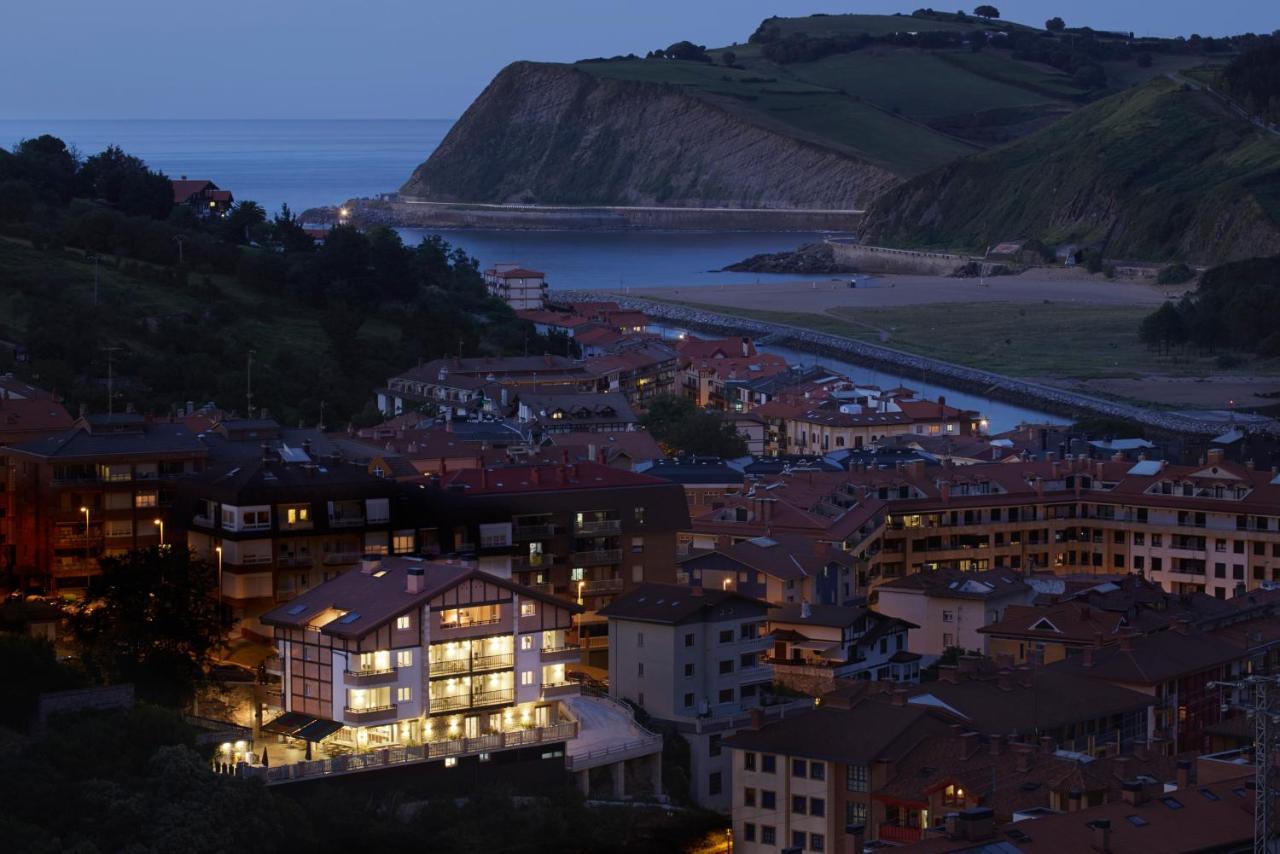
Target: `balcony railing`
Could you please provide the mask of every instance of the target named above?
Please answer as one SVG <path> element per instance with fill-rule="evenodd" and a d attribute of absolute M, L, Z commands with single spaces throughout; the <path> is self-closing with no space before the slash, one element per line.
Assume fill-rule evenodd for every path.
<path fill-rule="evenodd" d="M 445 659 L 433 660 L 429 662 L 429 672 L 431 677 L 469 672 L 471 667 L 471 662 L 470 658 L 457 658 L 453 659 Z"/>
<path fill-rule="evenodd" d="M 431 714 L 467 709 L 471 709 L 514 702 L 514 687 L 489 691 L 464 693 L 431 697 L 429 701 L 429 710 Z"/>
<path fill-rule="evenodd" d="M 359 708 L 345 707 L 344 712 L 345 719 L 355 723 L 377 722 L 395 720 L 397 708 L 395 704 L 390 704 L 382 706 Z"/>
<path fill-rule="evenodd" d="M 878 835 L 880 840 L 902 843 L 913 843 L 921 841 L 923 834 L 922 828 L 916 827 L 906 827 L 882 822 L 878 829 Z"/>
<path fill-rule="evenodd" d="M 521 525 L 513 528 L 513 539 L 517 541 L 528 541 L 554 537 L 557 536 L 558 526 L 551 524 L 540 524 L 536 525 Z"/>
<path fill-rule="evenodd" d="M 359 527 L 365 525 L 366 521 L 364 516 L 340 516 L 336 517 L 330 516 L 329 521 L 329 527 Z"/>
<path fill-rule="evenodd" d="M 277 566 L 280 568 L 309 568 L 314 566 L 316 560 L 312 557 L 286 556 L 277 559 Z"/>
<path fill-rule="evenodd" d="M 476 657 L 472 661 L 472 671 L 479 671 L 498 670 L 513 667 L 514 661 L 514 653 L 507 653 Z"/>
<path fill-rule="evenodd" d="M 473 693 L 471 700 L 471 707 L 474 708 L 504 703 L 513 702 L 514 698 L 514 688 L 506 688 L 497 690 Z"/>
<path fill-rule="evenodd" d="M 369 669 L 349 670 L 343 671 L 348 683 L 363 685 L 377 685 L 390 683 L 396 681 L 399 671 L 395 668 L 385 668 L 383 669 Z"/>
<path fill-rule="evenodd" d="M 501 617 L 494 617 L 483 619 L 460 619 L 447 622 L 442 620 L 440 625 L 441 629 L 463 629 L 472 627 L 496 624 L 501 621 Z"/>
<path fill-rule="evenodd" d="M 621 528 L 621 521 L 616 519 L 608 519 L 604 520 L 585 520 L 575 524 L 575 531 L 579 534 L 587 535 L 606 534 L 615 534 L 620 532 Z"/>
<path fill-rule="evenodd" d="M 615 564 L 620 562 L 622 554 L 621 549 L 607 549 L 578 552 L 574 552 L 571 556 L 571 561 L 574 566 L 582 566 Z"/>
<path fill-rule="evenodd" d="M 433 697 L 429 698 L 429 711 L 432 713 L 452 711 L 468 708 L 470 705 L 470 694 L 463 693 L 461 694 Z"/>
<path fill-rule="evenodd" d="M 326 565 L 353 564 L 359 562 L 363 553 L 358 551 L 351 552 L 332 552 L 324 555 L 323 562 Z"/>
<path fill-rule="evenodd" d="M 589 580 L 583 582 L 582 591 L 584 595 L 601 594 L 620 592 L 624 589 L 624 581 L 618 577 L 611 579 Z M 576 583 L 574 586 L 576 593 Z"/>

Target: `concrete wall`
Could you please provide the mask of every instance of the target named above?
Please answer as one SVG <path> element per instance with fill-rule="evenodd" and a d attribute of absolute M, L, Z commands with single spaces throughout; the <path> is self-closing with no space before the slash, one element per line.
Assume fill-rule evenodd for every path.
<path fill-rule="evenodd" d="M 936 275 L 948 275 L 971 259 L 964 256 L 945 253 L 935 253 L 870 246 L 839 240 L 828 240 L 836 262 L 846 264 L 861 272 Z"/>

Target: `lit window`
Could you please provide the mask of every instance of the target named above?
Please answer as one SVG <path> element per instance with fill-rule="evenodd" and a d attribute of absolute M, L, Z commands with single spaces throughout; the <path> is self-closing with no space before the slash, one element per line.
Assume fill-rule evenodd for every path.
<path fill-rule="evenodd" d="M 533 639 L 532 635 L 525 635 L 521 637 L 521 650 L 531 650 L 533 647 Z"/>
<path fill-rule="evenodd" d="M 527 686 L 534 684 L 534 671 L 521 671 L 521 686 Z"/>
<path fill-rule="evenodd" d="M 406 630 L 410 628 L 411 624 L 411 618 L 408 614 L 397 617 L 396 624 L 396 628 L 400 630 Z"/>
<path fill-rule="evenodd" d="M 530 617 L 536 615 L 536 604 L 533 602 L 522 602 L 520 606 L 520 617 Z"/>
<path fill-rule="evenodd" d="M 449 768 L 456 767 L 457 763 L 457 757 L 447 757 L 444 761 L 444 767 Z"/>
<path fill-rule="evenodd" d="M 402 650 L 397 652 L 396 657 L 396 667 L 411 667 L 413 663 L 413 654 L 412 650 Z"/>
<path fill-rule="evenodd" d="M 409 702 L 411 699 L 411 687 L 397 687 L 396 700 L 398 702 Z"/>

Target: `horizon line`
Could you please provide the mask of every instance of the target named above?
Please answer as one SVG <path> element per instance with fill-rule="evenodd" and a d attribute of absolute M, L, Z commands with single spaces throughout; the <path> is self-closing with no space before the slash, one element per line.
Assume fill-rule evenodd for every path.
<path fill-rule="evenodd" d="M 235 121 L 258 122 L 309 121 L 457 121 L 458 117 L 307 117 L 283 118 L 193 117 L 174 118 L 168 117 L 94 118 L 66 117 L 0 117 L 0 121 L 44 122 L 91 121 L 115 122 L 172 121 L 208 122 Z"/>

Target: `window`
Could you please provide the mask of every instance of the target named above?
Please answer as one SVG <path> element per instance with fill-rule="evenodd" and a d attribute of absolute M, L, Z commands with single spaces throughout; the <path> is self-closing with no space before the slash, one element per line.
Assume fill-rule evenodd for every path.
<path fill-rule="evenodd" d="M 718 695 L 718 703 L 732 703 L 734 699 L 734 692 L 733 688 L 728 688 L 720 691 Z"/>
<path fill-rule="evenodd" d="M 791 810 L 793 814 L 804 815 L 807 813 L 807 798 L 802 795 L 796 795 L 792 797 L 792 806 Z"/>
<path fill-rule="evenodd" d="M 825 763 L 815 761 L 810 763 L 810 779 L 815 780 L 825 780 Z"/>
<path fill-rule="evenodd" d="M 154 491 L 138 492 L 135 497 L 135 507 L 140 508 L 153 508 L 158 506 L 158 493 Z"/>
<path fill-rule="evenodd" d="M 719 632 L 719 643 L 724 644 L 733 642 L 734 638 L 734 633 L 732 629 L 727 630 L 723 630 Z"/>
<path fill-rule="evenodd" d="M 574 582 L 585 580 L 585 569 L 581 567 L 576 567 L 571 569 L 571 573 L 570 580 Z"/>
<path fill-rule="evenodd" d="M 771 846 L 776 845 L 776 829 L 772 826 L 762 825 L 760 828 L 760 840 L 761 844 Z"/>
<path fill-rule="evenodd" d="M 305 505 L 288 506 L 285 512 L 287 525 L 292 526 L 303 524 L 309 524 L 309 507 Z"/>
<path fill-rule="evenodd" d="M 719 795 L 722 791 L 722 775 L 719 771 L 710 773 L 708 780 L 708 791 L 710 795 Z"/>
<path fill-rule="evenodd" d="M 817 852 L 825 852 L 825 839 L 823 834 L 816 833 L 812 833 L 809 835 L 810 841 L 810 850 Z"/>
<path fill-rule="evenodd" d="M 792 777 L 804 778 L 807 777 L 807 762 L 802 759 L 792 759 Z"/>
<path fill-rule="evenodd" d="M 965 793 L 963 788 L 952 784 L 948 784 L 943 791 L 943 801 L 944 805 L 953 806 L 963 806 L 965 802 Z"/>
<path fill-rule="evenodd" d="M 945 623 L 949 623 L 954 622 L 954 612 L 949 610 L 944 610 L 942 613 L 942 621 Z"/>
<path fill-rule="evenodd" d="M 776 756 L 771 754 L 763 754 L 761 758 L 761 769 L 763 773 L 773 774 L 776 773 Z"/>
<path fill-rule="evenodd" d="M 401 650 L 396 652 L 396 666 L 401 668 L 406 667 L 411 667 L 413 663 L 413 650 Z"/>
<path fill-rule="evenodd" d="M 685 693 L 683 696 L 683 704 L 685 708 L 692 708 L 694 704 L 694 693 Z"/>
<path fill-rule="evenodd" d="M 396 629 L 403 630 L 408 630 L 411 626 L 411 616 L 406 614 L 398 617 L 396 621 Z"/>
<path fill-rule="evenodd" d="M 409 687 L 398 687 L 396 694 L 396 702 L 409 702 L 411 699 L 411 693 L 412 689 Z"/>
<path fill-rule="evenodd" d="M 743 669 L 754 667 L 757 662 L 757 653 L 745 653 L 740 656 L 739 667 Z"/>
<path fill-rule="evenodd" d="M 743 836 L 745 841 L 750 842 L 754 842 L 756 839 L 756 824 L 748 822 L 743 824 Z"/>
<path fill-rule="evenodd" d="M 802 850 L 806 847 L 807 835 L 804 831 L 793 831 L 792 838 L 792 845 L 797 849 Z"/>
<path fill-rule="evenodd" d="M 536 615 L 536 603 L 532 602 L 521 602 L 520 609 L 520 617 L 530 617 Z"/>
<path fill-rule="evenodd" d="M 720 675 L 731 674 L 734 672 L 733 661 L 731 660 L 721 660 L 718 665 L 718 670 Z"/>
<path fill-rule="evenodd" d="M 527 651 L 533 649 L 533 635 L 525 635 L 521 637 L 521 650 Z"/>
<path fill-rule="evenodd" d="M 642 678 L 645 674 L 644 663 L 643 661 L 637 663 L 637 675 Z"/>
<path fill-rule="evenodd" d="M 638 632 L 636 638 L 636 644 L 637 648 L 644 648 L 644 632 Z"/>
<path fill-rule="evenodd" d="M 694 646 L 694 639 L 695 637 L 693 633 L 686 633 L 684 636 L 684 646 L 687 648 Z"/>
<path fill-rule="evenodd" d="M 864 765 L 848 765 L 847 769 L 846 790 L 852 792 L 866 792 L 868 785 L 868 766 Z"/>
<path fill-rule="evenodd" d="M 809 807 L 809 815 L 817 817 L 825 817 L 825 799 L 821 798 L 810 798 Z"/>
<path fill-rule="evenodd" d="M 867 820 L 867 808 L 865 803 L 854 801 L 847 801 L 845 805 L 845 822 L 846 826 L 850 826 L 865 825 Z"/>
<path fill-rule="evenodd" d="M 641 506 L 636 506 L 634 509 L 634 516 L 633 516 L 635 524 L 640 525 L 645 524 L 645 507 Z"/>
<path fill-rule="evenodd" d="M 708 756 L 713 757 L 720 756 L 722 751 L 722 736 L 719 734 L 713 734 L 709 737 L 708 744 Z"/>
<path fill-rule="evenodd" d="M 772 810 L 776 809 L 776 793 L 771 790 L 761 790 L 760 795 L 760 805 L 763 810 Z"/>
<path fill-rule="evenodd" d="M 393 537 L 393 544 L 392 549 L 395 554 L 408 554 L 413 552 L 414 548 L 414 536 L 411 534 L 395 534 Z"/>
<path fill-rule="evenodd" d="M 743 788 L 743 804 L 747 807 L 754 807 L 756 804 L 756 789 L 752 787 Z"/>
<path fill-rule="evenodd" d="M 687 678 L 692 678 L 695 673 L 695 663 L 686 663 L 684 666 L 684 676 Z"/>
<path fill-rule="evenodd" d="M 521 672 L 521 680 L 520 684 L 524 686 L 534 685 L 534 675 L 533 671 L 526 670 Z"/>
<path fill-rule="evenodd" d="M 756 771 L 756 754 L 753 752 L 744 752 L 743 757 L 743 766 L 745 771 Z"/>
<path fill-rule="evenodd" d="M 943 645 L 944 649 L 951 648 L 955 646 L 954 640 L 954 636 L 949 633 L 943 633 Z"/>
<path fill-rule="evenodd" d="M 632 537 L 631 552 L 634 554 L 640 554 L 644 552 L 644 537 Z"/>

